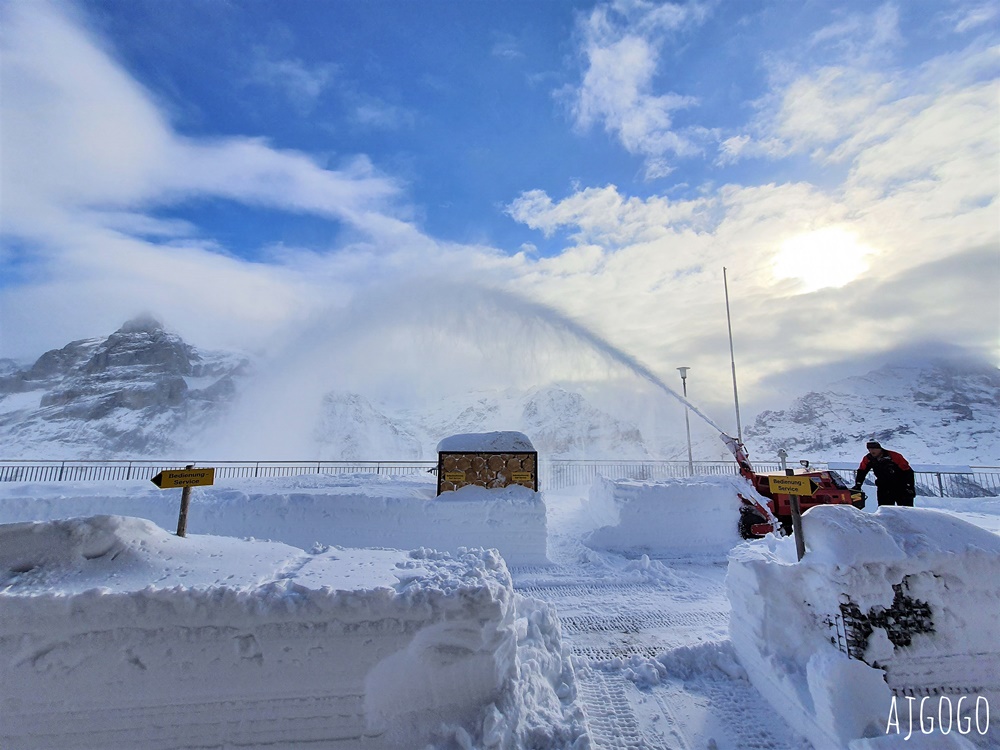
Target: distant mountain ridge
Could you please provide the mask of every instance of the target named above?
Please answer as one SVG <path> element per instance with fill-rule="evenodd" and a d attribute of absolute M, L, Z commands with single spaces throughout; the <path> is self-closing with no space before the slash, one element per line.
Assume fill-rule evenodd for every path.
<path fill-rule="evenodd" d="M 823 390 L 805 394 L 783 410 L 762 412 L 744 432 L 745 442 L 759 453 L 775 455 L 782 447 L 792 456 L 815 456 L 830 460 L 861 460 L 866 440 L 876 439 L 886 447 L 903 453 L 910 461 L 922 463 L 1000 465 L 1000 370 L 983 363 L 934 360 L 923 364 L 887 366 L 833 383 Z"/>
<path fill-rule="evenodd" d="M 45 353 L 27 368 L 8 361 L 0 362 L 0 458 L 32 459 L 177 457 L 191 455 L 191 446 L 206 446 L 211 458 L 226 456 L 226 422 L 256 372 L 247 356 L 232 353 L 199 351 L 146 315 L 138 317 L 105 338 L 83 339 Z M 1000 370 L 985 364 L 950 360 L 883 368 L 838 382 L 795 399 L 786 409 L 761 412 L 743 432 L 752 460 L 774 461 L 780 448 L 788 452 L 790 460 L 858 460 L 871 436 L 917 463 L 1000 465 Z M 437 441 L 453 433 L 519 429 L 530 437 L 542 455 L 561 458 L 638 459 L 686 457 L 681 421 L 673 443 L 666 444 L 662 435 L 645 434 L 628 416 L 597 407 L 592 400 L 567 385 L 548 384 L 525 390 L 469 392 L 404 408 L 391 406 L 357 392 L 329 391 L 308 413 L 295 442 L 307 453 L 293 458 L 319 460 L 434 459 Z M 695 439 L 694 458 L 719 458 L 722 452 L 714 436 Z M 265 460 L 275 455 L 240 455 L 233 458 Z M 200 441 L 215 427 L 214 442 Z"/>

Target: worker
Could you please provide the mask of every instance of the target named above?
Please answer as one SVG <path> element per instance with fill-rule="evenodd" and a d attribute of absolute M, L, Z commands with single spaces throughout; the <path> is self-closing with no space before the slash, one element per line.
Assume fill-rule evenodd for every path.
<path fill-rule="evenodd" d="M 876 479 L 878 506 L 895 505 L 912 507 L 916 493 L 914 472 L 908 462 L 900 453 L 883 449 L 879 442 L 873 440 L 866 443 L 868 452 L 862 459 L 856 474 L 855 491 L 859 491 L 869 471 L 873 471 Z"/>

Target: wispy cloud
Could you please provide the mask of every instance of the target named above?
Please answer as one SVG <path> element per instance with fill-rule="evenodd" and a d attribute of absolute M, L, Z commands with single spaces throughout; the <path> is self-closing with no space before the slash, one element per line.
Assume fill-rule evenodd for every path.
<path fill-rule="evenodd" d="M 576 126 L 584 131 L 598 124 L 619 140 L 626 151 L 646 158 L 647 177 L 653 179 L 668 175 L 672 170 L 668 158 L 693 156 L 701 151 L 701 140 L 697 131 L 678 131 L 673 125 L 673 112 L 698 105 L 698 97 L 672 92 L 657 92 L 654 83 L 666 34 L 688 25 L 701 22 L 707 14 L 704 6 L 697 4 L 678 5 L 641 2 L 623 2 L 612 5 L 599 5 L 581 24 L 581 51 L 586 66 L 580 86 L 563 90 L 560 95 L 568 100 Z"/>
<path fill-rule="evenodd" d="M 948 15 L 948 20 L 954 24 L 955 31 L 959 33 L 966 33 L 980 28 L 997 20 L 1000 16 L 1000 10 L 995 3 L 989 2 L 967 4 L 962 2 L 956 2 L 956 9 Z"/>
<path fill-rule="evenodd" d="M 803 46 L 794 47 L 794 54 L 769 58 L 771 90 L 757 102 L 758 115 L 742 130 L 720 139 L 716 164 L 725 166 L 747 158 L 778 159 L 803 153 L 822 165 L 846 163 L 870 147 L 891 139 L 898 131 L 929 110 L 937 109 L 941 98 L 996 76 L 998 65 L 998 49 L 981 39 L 972 40 L 964 50 L 932 56 L 925 63 L 903 67 L 896 58 L 903 43 L 899 31 L 899 10 L 893 5 L 884 5 L 869 14 L 853 14 L 814 33 Z"/>
<path fill-rule="evenodd" d="M 653 197 L 644 201 L 635 197 L 625 198 L 614 185 L 601 188 L 586 188 L 558 202 L 554 202 L 544 191 L 537 190 L 525 192 L 510 204 L 507 209 L 512 218 L 542 232 L 549 238 L 562 228 L 572 228 L 571 239 L 580 244 L 594 243 L 610 248 L 619 248 L 633 243 L 653 241 L 683 229 L 704 226 L 707 218 L 705 212 L 711 202 L 707 199 L 672 201 L 665 197 Z"/>
<path fill-rule="evenodd" d="M 267 48 L 259 47 L 255 51 L 256 55 L 248 72 L 247 79 L 249 83 L 265 86 L 280 92 L 291 102 L 301 116 L 308 115 L 314 110 L 321 96 L 331 90 L 337 78 L 337 67 L 331 63 L 309 65 L 297 58 L 281 58 L 273 56 Z"/>
<path fill-rule="evenodd" d="M 154 206 L 201 195 L 220 197 L 316 213 L 359 225 L 366 224 L 374 207 L 385 211 L 399 190 L 394 181 L 377 173 L 363 157 L 329 170 L 304 153 L 276 149 L 260 138 L 191 139 L 176 134 L 142 88 L 130 78 L 92 41 L 46 4 L 22 5 L 8 6 L 3 41 L 3 174 L 5 230 L 45 234 L 47 217 L 52 211 L 73 212 L 88 208 Z"/>
<path fill-rule="evenodd" d="M 814 55 L 818 52 L 845 60 L 851 60 L 857 65 L 868 66 L 877 61 L 885 59 L 901 45 L 903 40 L 899 28 L 899 10 L 895 4 L 887 3 L 880 6 L 870 13 L 849 13 L 842 18 L 814 32 L 808 39 L 808 45 Z"/>
<path fill-rule="evenodd" d="M 389 131 L 413 126 L 416 120 L 416 114 L 407 108 L 392 104 L 373 96 L 350 96 L 351 118 L 354 123 L 369 128 Z"/>
<path fill-rule="evenodd" d="M 507 60 L 516 60 L 523 59 L 525 56 L 517 39 L 511 35 L 506 34 L 499 37 L 495 42 L 490 53 L 495 57 Z"/>

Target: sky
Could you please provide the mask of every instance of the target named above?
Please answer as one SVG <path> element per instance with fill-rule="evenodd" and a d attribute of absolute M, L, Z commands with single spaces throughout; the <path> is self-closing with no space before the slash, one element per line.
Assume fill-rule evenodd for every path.
<path fill-rule="evenodd" d="M 458 326 L 488 358 L 490 328 L 504 325 L 507 298 L 521 323 L 539 308 L 611 343 L 679 389 L 678 366 L 689 366 L 688 395 L 719 413 L 733 391 L 725 296 L 728 290 L 741 401 L 780 405 L 795 388 L 816 387 L 899 354 L 961 350 L 1000 364 L 1000 103 L 997 5 L 979 0 L 917 0 L 895 3 L 748 0 L 744 2 L 457 2 L 320 2 L 96 0 L 69 2 L 0 2 L 0 357 L 28 360 L 75 339 L 104 336 L 138 313 L 150 312 L 197 347 L 274 351 L 279 342 L 332 347 L 348 333 L 373 338 L 350 348 L 383 376 L 399 364 L 384 342 L 407 339 L 421 320 L 437 329 L 417 365 L 431 371 L 469 353 L 469 341 L 448 340 L 448 321 L 481 314 L 480 327 Z M 491 299 L 487 306 L 469 305 L 479 289 Z M 368 310 L 379 324 L 358 325 Z"/>

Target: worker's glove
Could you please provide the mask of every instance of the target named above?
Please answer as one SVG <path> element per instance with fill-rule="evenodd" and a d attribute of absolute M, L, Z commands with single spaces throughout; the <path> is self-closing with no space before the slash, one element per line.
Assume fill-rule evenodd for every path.
<path fill-rule="evenodd" d="M 915 486 L 907 486 L 905 489 L 907 496 L 911 498 L 915 498 L 916 494 Z"/>

